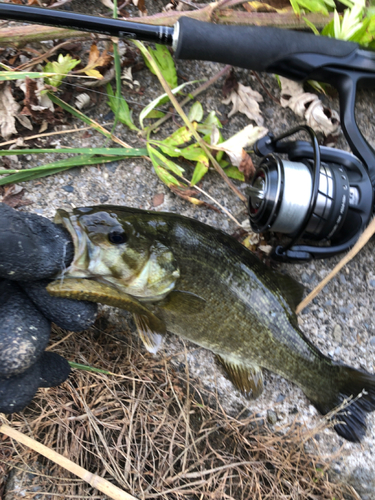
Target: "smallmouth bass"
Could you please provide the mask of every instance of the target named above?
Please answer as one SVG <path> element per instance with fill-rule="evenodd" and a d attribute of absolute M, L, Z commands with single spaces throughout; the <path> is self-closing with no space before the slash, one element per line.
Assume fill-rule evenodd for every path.
<path fill-rule="evenodd" d="M 75 208 L 71 214 L 59 209 L 55 222 L 63 224 L 72 236 L 75 249 L 74 260 L 59 281 L 51 283 L 47 289 L 53 295 L 104 303 L 132 311 L 138 331 L 147 349 L 156 353 L 167 330 L 210 350 L 215 354 L 236 387 L 247 396 L 258 397 L 263 389 L 262 367 L 272 371 L 297 384 L 320 412 L 325 415 L 349 398 L 354 398 L 349 407 L 339 412 L 335 418 L 339 421 L 334 427 L 338 434 L 351 441 L 360 441 L 366 430 L 365 414 L 375 409 L 375 375 L 352 368 L 325 356 L 307 339 L 299 328 L 294 310 L 302 295 L 301 287 L 289 277 L 270 270 L 242 245 L 225 233 L 192 219 L 171 213 L 165 213 L 113 206 Z"/>

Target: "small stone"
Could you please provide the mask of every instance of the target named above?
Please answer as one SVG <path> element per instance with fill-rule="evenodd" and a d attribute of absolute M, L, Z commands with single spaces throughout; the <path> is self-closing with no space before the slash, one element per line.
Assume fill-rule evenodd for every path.
<path fill-rule="evenodd" d="M 309 283 L 310 279 L 310 276 L 305 272 L 303 272 L 301 276 L 301 278 L 302 282 L 307 283 Z"/>
<path fill-rule="evenodd" d="M 164 194 L 162 193 L 158 193 L 154 195 L 153 200 L 153 206 L 156 207 L 162 205 L 164 201 Z"/>
<path fill-rule="evenodd" d="M 285 395 L 280 393 L 277 397 L 276 402 L 276 403 L 280 403 L 284 401 L 285 399 Z"/>
<path fill-rule="evenodd" d="M 375 336 L 372 336 L 369 341 L 370 345 L 375 347 Z"/>
<path fill-rule="evenodd" d="M 271 425 L 275 425 L 278 419 L 277 416 L 276 412 L 272 410 L 267 410 L 267 420 Z"/>
<path fill-rule="evenodd" d="M 74 187 L 70 185 L 64 185 L 66 186 L 62 186 L 62 190 L 63 189 L 67 192 L 71 193 L 74 192 Z"/>
<path fill-rule="evenodd" d="M 347 281 L 344 275 L 345 274 L 340 273 L 339 278 L 339 279 L 341 283 L 341 284 L 346 285 L 347 283 Z"/>
<path fill-rule="evenodd" d="M 342 341 L 342 330 L 340 325 L 338 324 L 336 324 L 333 329 L 332 335 L 335 341 L 340 342 Z"/>
<path fill-rule="evenodd" d="M 116 170 L 119 165 L 119 163 L 117 162 L 110 162 L 106 164 L 105 163 L 106 168 L 112 173 L 115 173 Z"/>

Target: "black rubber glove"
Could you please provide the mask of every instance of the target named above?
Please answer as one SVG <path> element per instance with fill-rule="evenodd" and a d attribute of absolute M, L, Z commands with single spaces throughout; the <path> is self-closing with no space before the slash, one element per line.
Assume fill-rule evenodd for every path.
<path fill-rule="evenodd" d="M 57 354 L 45 351 L 49 338 L 52 321 L 62 328 L 74 331 L 81 331 L 87 328 L 94 322 L 97 312 L 97 305 L 93 303 L 51 297 L 45 289 L 47 282 L 68 266 L 73 257 L 73 247 L 71 239 L 65 229 L 38 215 L 19 212 L 0 202 L 0 412 L 9 413 L 21 410 L 31 401 L 39 387 L 50 387 L 60 384 L 69 376 L 70 368 L 66 360 Z"/>

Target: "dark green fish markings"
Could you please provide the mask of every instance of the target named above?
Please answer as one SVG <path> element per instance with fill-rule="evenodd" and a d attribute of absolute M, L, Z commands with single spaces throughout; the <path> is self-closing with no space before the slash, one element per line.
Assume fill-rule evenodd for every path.
<path fill-rule="evenodd" d="M 375 376 L 334 361 L 322 354 L 304 335 L 299 328 L 294 310 L 302 295 L 301 286 L 290 278 L 270 270 L 242 245 L 225 233 L 192 219 L 169 213 L 163 213 L 116 206 L 99 206 L 74 209 L 72 214 L 59 210 L 56 221 L 62 223 L 71 232 L 75 247 L 75 259 L 64 275 L 64 279 L 55 282 L 48 287 L 51 294 L 110 304 L 133 312 L 138 331 L 148 350 L 156 353 L 166 329 L 215 353 L 234 385 L 246 395 L 256 397 L 261 394 L 263 387 L 262 368 L 266 368 L 297 384 L 320 412 L 326 414 L 349 398 L 354 398 L 350 406 L 337 415 L 336 431 L 349 441 L 360 441 L 366 430 L 365 413 L 375 410 Z"/>

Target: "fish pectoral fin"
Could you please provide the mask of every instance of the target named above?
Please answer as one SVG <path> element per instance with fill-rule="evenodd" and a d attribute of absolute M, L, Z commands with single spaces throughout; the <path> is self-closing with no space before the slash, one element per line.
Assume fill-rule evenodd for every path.
<path fill-rule="evenodd" d="M 86 300 L 124 309 L 133 313 L 136 325 L 141 338 L 146 347 L 149 352 L 156 353 L 160 346 L 162 341 L 162 337 L 166 332 L 166 328 L 165 323 L 156 316 L 135 298 L 117 290 L 106 284 L 86 279 L 78 279 L 72 278 L 61 281 L 54 281 L 47 286 L 47 290 L 52 296 L 56 296 L 79 300 Z"/>
<path fill-rule="evenodd" d="M 240 363 L 235 363 L 226 359 L 220 355 L 216 355 L 216 358 L 223 367 L 232 383 L 245 397 L 254 399 L 261 395 L 263 391 L 263 376 L 261 367 L 255 364 L 246 366 Z"/>
<path fill-rule="evenodd" d="M 165 326 L 163 322 L 163 329 L 155 330 L 155 326 L 159 326 L 153 324 L 153 319 L 151 315 L 138 314 L 134 313 L 133 316 L 137 329 L 139 335 L 148 352 L 156 354 L 162 344 L 163 336 L 165 333 Z"/>
<path fill-rule="evenodd" d="M 163 309 L 188 315 L 191 314 L 195 314 L 199 313 L 203 311 L 206 305 L 206 301 L 199 296 L 193 293 L 179 290 L 176 290 L 169 293 L 167 297 L 163 300 L 161 304 L 157 304 L 158 307 L 162 307 Z"/>

